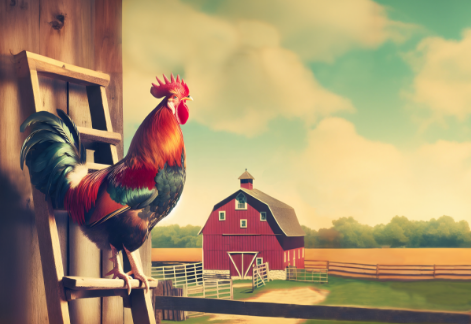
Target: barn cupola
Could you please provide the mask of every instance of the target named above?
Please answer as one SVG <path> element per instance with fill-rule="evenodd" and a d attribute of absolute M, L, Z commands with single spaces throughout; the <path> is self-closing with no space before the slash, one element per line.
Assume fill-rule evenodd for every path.
<path fill-rule="evenodd" d="M 240 181 L 240 184 L 241 188 L 252 190 L 253 188 L 253 182 L 254 178 L 249 172 L 248 174 L 247 168 L 244 173 L 239 177 Z"/>

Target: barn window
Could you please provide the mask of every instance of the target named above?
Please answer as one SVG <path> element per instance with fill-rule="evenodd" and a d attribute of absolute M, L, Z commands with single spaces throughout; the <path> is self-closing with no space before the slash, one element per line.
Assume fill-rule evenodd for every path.
<path fill-rule="evenodd" d="M 260 215 L 260 221 L 266 221 L 266 212 L 261 212 Z"/>
<path fill-rule="evenodd" d="M 240 222 L 240 228 L 247 228 L 247 219 L 241 219 Z"/>
<path fill-rule="evenodd" d="M 247 209 L 247 202 L 246 198 L 244 194 L 240 193 L 236 198 L 236 210 L 243 210 Z"/>
<path fill-rule="evenodd" d="M 225 221 L 226 219 L 226 212 L 224 211 L 219 211 L 219 221 Z"/>
<path fill-rule="evenodd" d="M 256 257 L 256 264 L 257 266 L 262 264 L 263 262 L 263 258 L 262 257 L 258 257 L 257 259 Z"/>

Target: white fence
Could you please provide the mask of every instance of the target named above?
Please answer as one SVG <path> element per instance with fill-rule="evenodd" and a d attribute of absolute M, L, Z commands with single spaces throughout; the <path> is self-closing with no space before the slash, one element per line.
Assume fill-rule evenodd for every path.
<path fill-rule="evenodd" d="M 159 280 L 172 280 L 174 287 L 188 287 L 200 285 L 203 283 L 203 268 L 202 263 L 193 263 L 191 264 L 185 264 L 170 266 L 152 267 L 152 277 Z"/>
<path fill-rule="evenodd" d="M 253 268 L 252 283 L 252 290 L 254 290 L 264 285 L 270 280 L 269 275 L 269 271 L 268 262 L 257 266 L 255 264 Z"/>
<path fill-rule="evenodd" d="M 328 283 L 328 269 L 298 269 L 294 267 L 287 267 L 286 270 L 286 280 L 296 281 L 317 282 L 323 282 Z"/>
<path fill-rule="evenodd" d="M 209 280 L 205 280 L 200 284 L 196 286 L 189 286 L 186 291 L 186 297 L 206 298 L 227 299 L 233 300 L 233 287 L 232 280 L 211 279 Z"/>
<path fill-rule="evenodd" d="M 159 280 L 172 280 L 173 287 L 179 288 L 177 287 L 183 288 L 183 296 L 188 297 L 201 298 L 224 299 L 233 300 L 233 288 L 232 279 L 220 279 L 203 276 L 203 268 L 202 263 L 193 263 L 191 264 L 184 264 L 172 266 L 152 267 L 152 277 Z M 199 312 L 184 312 L 190 317 L 198 316 L 204 314 Z"/>

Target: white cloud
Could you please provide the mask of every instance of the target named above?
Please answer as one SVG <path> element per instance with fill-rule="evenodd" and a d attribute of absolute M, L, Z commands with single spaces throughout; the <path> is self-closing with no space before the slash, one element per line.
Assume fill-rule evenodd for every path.
<path fill-rule="evenodd" d="M 317 228 L 318 217 L 331 220 L 346 216 L 353 216 L 361 222 L 369 224 L 387 223 L 394 215 L 403 215 L 413 219 L 428 220 L 433 217 L 437 217 L 447 214 L 458 220 L 463 219 L 470 220 L 471 200 L 471 143 L 459 143 L 443 141 L 424 145 L 413 151 L 402 151 L 389 144 L 369 140 L 359 135 L 351 123 L 341 118 L 325 118 L 309 135 L 309 145 L 303 154 L 293 159 L 294 169 L 303 171 L 297 174 L 293 182 L 301 201 L 299 214 L 302 222 Z M 309 209 L 316 211 L 309 214 Z"/>
<path fill-rule="evenodd" d="M 270 23 L 280 31 L 282 45 L 299 54 L 306 61 L 332 61 L 337 57 L 354 48 L 375 48 L 387 41 L 401 42 L 408 38 L 414 32 L 418 30 L 417 26 L 388 19 L 386 8 L 370 0 L 294 0 L 290 1 L 278 0 L 229 0 L 220 3 L 216 11 L 217 14 L 234 19 L 254 19 Z"/>
<path fill-rule="evenodd" d="M 272 155 L 262 154 L 257 158 L 265 162 L 248 170 L 255 178 L 255 187 L 295 208 L 300 223 L 313 228 L 330 227 L 336 218 L 352 216 L 362 223 L 372 225 L 387 223 L 396 215 L 402 215 L 414 220 L 429 220 L 446 214 L 457 220 L 471 221 L 471 142 L 462 143 L 443 141 L 423 145 L 413 150 L 402 150 L 390 144 L 367 139 L 358 134 L 352 123 L 340 118 L 328 117 L 321 121 L 315 129 L 309 131 L 307 147 L 300 153 L 292 151 L 277 151 Z M 163 224 L 204 224 L 213 206 L 238 189 L 237 177 L 244 171 L 238 169 L 236 164 L 216 170 L 210 166 L 193 170 L 190 162 L 188 180 L 182 200 L 177 209 Z M 215 165 L 219 163 L 226 165 L 223 158 L 216 154 L 207 158 Z"/>
<path fill-rule="evenodd" d="M 412 88 L 407 95 L 412 102 L 430 111 L 432 119 L 439 120 L 446 116 L 451 116 L 455 117 L 459 120 L 463 120 L 471 114 L 471 62 L 470 58 L 471 48 L 471 30 L 465 30 L 461 41 L 448 40 L 438 37 L 430 37 L 425 39 L 417 46 L 416 50 L 408 54 L 406 58 L 411 65 L 415 72 L 415 77 L 413 83 Z"/>
<path fill-rule="evenodd" d="M 270 121 L 279 116 L 301 118 L 310 124 L 322 117 L 340 111 L 354 111 L 353 107 L 349 100 L 329 91 L 319 84 L 312 73 L 294 52 L 280 46 L 280 36 L 277 27 L 267 22 L 256 20 L 229 21 L 202 13 L 176 1 L 125 3 L 123 36 L 127 46 L 124 48 L 125 106 L 134 108 L 125 110 L 125 119 L 131 124 L 139 123 L 157 102 L 149 94 L 149 89 L 155 73 L 183 73 L 195 101 L 190 103 L 190 118 L 215 130 L 222 130 L 252 136 L 265 131 Z"/>

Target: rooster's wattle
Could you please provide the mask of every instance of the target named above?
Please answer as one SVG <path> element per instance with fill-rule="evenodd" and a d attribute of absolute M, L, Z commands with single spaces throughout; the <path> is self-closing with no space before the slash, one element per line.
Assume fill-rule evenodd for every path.
<path fill-rule="evenodd" d="M 100 248 L 112 250 L 114 267 L 107 275 L 124 279 L 130 292 L 129 276 L 124 273 L 117 254 L 123 249 L 128 256 L 132 269 L 129 274 L 142 281 L 148 290 L 148 280 L 154 280 L 145 276 L 135 254 L 137 249 L 145 242 L 152 228 L 174 208 L 182 193 L 185 180 L 185 149 L 180 124 L 185 124 L 188 119 L 189 111 L 185 101 L 192 100 L 187 84 L 178 77 L 169 80 L 164 76 L 164 80 L 152 85 L 151 94 L 157 98 L 165 97 L 155 109 L 147 116 L 134 135 L 127 154 L 120 162 L 105 169 L 90 173 L 85 165 L 86 153 L 80 141 L 80 135 L 75 125 L 66 113 L 60 110 L 57 111 L 59 117 L 45 111 L 34 113 L 21 126 L 22 132 L 31 125 L 31 134 L 25 139 L 21 152 L 21 168 L 25 162 L 29 169 L 32 184 L 49 198 L 55 208 L 67 210 L 70 218 L 79 224 L 86 236 Z"/>

